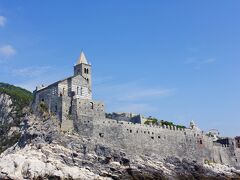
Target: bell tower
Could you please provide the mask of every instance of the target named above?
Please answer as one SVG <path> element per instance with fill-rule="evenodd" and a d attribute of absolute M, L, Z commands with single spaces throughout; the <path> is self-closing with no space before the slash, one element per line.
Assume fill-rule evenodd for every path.
<path fill-rule="evenodd" d="M 79 75 L 80 75 L 86 79 L 89 85 L 90 90 L 91 89 L 92 81 L 91 70 L 91 66 L 88 62 L 83 51 L 82 51 L 76 65 L 74 67 L 74 76 Z"/>

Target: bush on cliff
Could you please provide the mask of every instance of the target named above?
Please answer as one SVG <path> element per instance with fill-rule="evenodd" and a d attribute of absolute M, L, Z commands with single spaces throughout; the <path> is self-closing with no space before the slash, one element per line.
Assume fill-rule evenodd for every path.
<path fill-rule="evenodd" d="M 20 115 L 21 117 L 23 116 L 22 111 L 23 108 L 27 106 L 29 106 L 33 99 L 33 94 L 30 92 L 22 88 L 18 87 L 8 84 L 4 83 L 0 83 L 0 93 L 4 93 L 10 96 L 13 101 L 14 110 L 18 113 L 17 114 L 18 118 Z"/>

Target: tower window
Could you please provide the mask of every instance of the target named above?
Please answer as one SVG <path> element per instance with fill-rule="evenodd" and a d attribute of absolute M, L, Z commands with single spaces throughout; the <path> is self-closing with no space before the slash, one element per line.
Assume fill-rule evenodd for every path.
<path fill-rule="evenodd" d="M 91 105 L 91 109 L 94 109 L 94 105 L 92 101 L 90 104 Z"/>
<path fill-rule="evenodd" d="M 85 74 L 89 74 L 89 69 L 85 68 L 84 67 L 84 72 Z"/>

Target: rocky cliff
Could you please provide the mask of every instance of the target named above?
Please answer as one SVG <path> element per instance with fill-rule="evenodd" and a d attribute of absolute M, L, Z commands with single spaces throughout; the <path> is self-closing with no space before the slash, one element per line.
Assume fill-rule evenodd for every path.
<path fill-rule="evenodd" d="M 21 134 L 20 131 L 20 126 L 22 118 L 28 113 L 29 113 L 29 106 L 31 102 L 32 98 L 32 93 L 28 92 L 28 91 L 18 87 L 11 85 L 3 83 L 0 83 L 0 153 L 6 149 L 7 148 L 16 143 Z"/>
<path fill-rule="evenodd" d="M 191 162 L 184 159 L 181 160 L 175 157 L 169 157 L 165 159 L 161 159 L 157 156 L 149 155 L 136 156 L 127 154 L 122 150 L 114 150 L 104 144 L 97 143 L 90 139 L 82 137 L 75 133 L 63 133 L 60 129 L 57 118 L 46 113 L 41 113 L 37 115 L 31 114 L 27 107 L 22 109 L 26 109 L 20 113 L 16 112 L 15 101 L 9 94 L 3 93 L 0 96 L 1 123 L 8 126 L 8 130 L 0 136 L 5 142 L 6 138 L 12 137 L 10 128 L 16 128 L 19 135 L 15 140 L 16 143 L 5 143 L 5 148 L 9 147 L 0 156 L 0 179 L 79 179 L 83 180 L 96 179 L 183 179 L 219 179 L 240 178 L 240 171 L 230 167 L 209 162 L 205 164 L 199 164 L 195 162 Z"/>

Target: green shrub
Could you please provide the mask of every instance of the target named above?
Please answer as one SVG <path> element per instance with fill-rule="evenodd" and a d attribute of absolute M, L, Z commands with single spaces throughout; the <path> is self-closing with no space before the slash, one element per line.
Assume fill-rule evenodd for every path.
<path fill-rule="evenodd" d="M 23 116 L 22 111 L 23 108 L 27 106 L 29 106 L 33 99 L 33 94 L 30 92 L 22 88 L 11 85 L 4 83 L 0 83 L 0 93 L 4 93 L 8 95 L 12 98 L 13 102 L 13 106 L 16 108 L 14 109 L 17 113 L 17 116 L 20 117 L 22 117 Z"/>
<path fill-rule="evenodd" d="M 43 101 L 39 103 L 39 107 L 41 112 L 48 112 L 48 108 L 46 104 L 45 104 Z"/>

